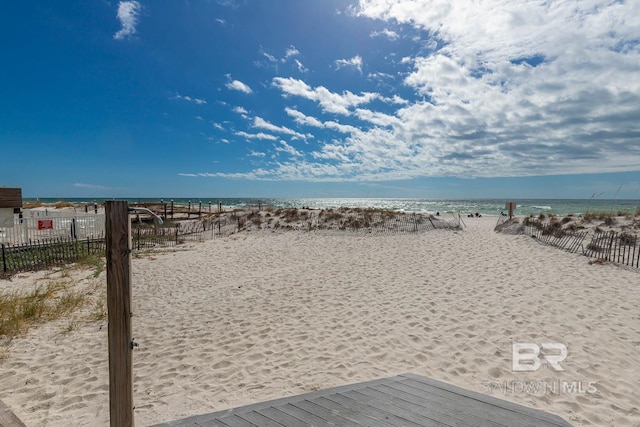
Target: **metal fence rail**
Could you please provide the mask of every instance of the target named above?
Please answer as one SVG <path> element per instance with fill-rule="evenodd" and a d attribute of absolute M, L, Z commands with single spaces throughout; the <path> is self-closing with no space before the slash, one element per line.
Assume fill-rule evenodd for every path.
<path fill-rule="evenodd" d="M 84 240 L 79 240 L 67 237 L 63 238 L 56 238 L 48 239 L 19 244 L 0 244 L 1 254 L 1 265 L 3 273 L 11 273 L 21 271 L 36 270 L 42 268 L 71 263 L 75 262 L 82 257 L 94 254 L 103 256 L 106 248 L 104 237 L 100 238 L 87 238 Z"/>

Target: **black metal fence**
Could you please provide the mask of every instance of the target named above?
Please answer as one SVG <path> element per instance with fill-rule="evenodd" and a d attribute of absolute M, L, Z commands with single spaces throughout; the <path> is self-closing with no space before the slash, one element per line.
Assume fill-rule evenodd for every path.
<path fill-rule="evenodd" d="M 2 259 L 1 264 L 3 273 L 11 273 L 21 271 L 35 270 L 48 267 L 76 262 L 76 261 L 85 256 L 96 255 L 104 256 L 106 248 L 104 237 L 90 238 L 79 240 L 68 237 L 66 238 L 58 238 L 46 239 L 20 244 L 1 244 L 1 255 Z"/>
<path fill-rule="evenodd" d="M 32 240 L 26 243 L 18 244 L 4 243 L 0 245 L 1 253 L 0 273 L 9 274 L 21 271 L 30 271 L 77 262 L 84 257 L 92 255 L 105 256 L 106 246 L 104 235 L 100 235 L 83 239 L 78 239 L 71 237 L 60 237 L 48 239 Z M 161 227 L 152 227 L 142 224 L 132 224 L 132 250 L 137 251 L 175 246 L 190 241 L 200 241 L 205 239 L 207 226 L 199 223 L 190 223 Z"/>

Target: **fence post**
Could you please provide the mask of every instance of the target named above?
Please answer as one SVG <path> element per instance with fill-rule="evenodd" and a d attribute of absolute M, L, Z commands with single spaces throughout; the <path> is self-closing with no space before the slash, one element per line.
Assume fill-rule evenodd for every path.
<path fill-rule="evenodd" d="M 133 426 L 134 422 L 133 413 L 133 393 L 132 350 L 133 346 L 131 326 L 131 275 L 130 224 L 128 212 L 128 203 L 124 201 L 106 201 L 105 207 L 107 282 L 108 330 L 109 358 L 109 385 L 110 423 L 111 427 L 128 426 Z"/>
<path fill-rule="evenodd" d="M 77 239 L 76 226 L 76 217 L 72 218 L 71 229 L 71 236 L 73 239 Z"/>
<path fill-rule="evenodd" d="M 3 270 L 6 274 L 7 270 L 5 254 L 5 246 L 3 243 L 1 246 L 2 253 L 3 265 Z"/>

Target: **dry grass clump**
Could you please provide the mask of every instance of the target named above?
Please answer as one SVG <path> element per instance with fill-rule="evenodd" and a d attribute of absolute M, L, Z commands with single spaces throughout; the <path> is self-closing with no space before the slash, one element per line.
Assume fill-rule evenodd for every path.
<path fill-rule="evenodd" d="M 287 223 L 289 223 L 297 221 L 302 220 L 308 217 L 308 212 L 299 210 L 295 208 L 291 208 L 287 209 L 283 209 L 276 211 L 276 214 L 281 216 L 283 220 Z"/>
<path fill-rule="evenodd" d="M 532 226 L 539 230 L 543 229 L 544 227 L 544 223 L 539 219 L 532 217 L 534 216 L 529 216 L 524 219 L 523 224 L 526 226 Z"/>
<path fill-rule="evenodd" d="M 59 201 L 54 204 L 54 207 L 57 209 L 72 207 L 74 206 L 73 203 L 69 202 L 68 202 Z"/>
<path fill-rule="evenodd" d="M 607 212 L 588 212 L 584 214 L 583 219 L 586 222 L 590 222 L 594 220 L 598 220 L 605 221 L 605 222 L 612 221 L 614 218 L 612 214 Z"/>
<path fill-rule="evenodd" d="M 636 245 L 637 238 L 634 234 L 627 232 L 621 232 L 618 237 L 620 246 L 621 245 L 628 246 L 632 246 L 632 247 Z"/>
<path fill-rule="evenodd" d="M 343 218 L 344 214 L 341 212 L 336 211 L 332 209 L 327 209 L 329 210 L 321 210 L 319 214 L 319 217 L 323 219 L 324 222 L 330 222 L 337 221 Z"/>
<path fill-rule="evenodd" d="M 30 209 L 42 207 L 44 205 L 38 200 L 34 201 L 36 202 L 23 202 L 22 207 L 24 209 Z"/>
<path fill-rule="evenodd" d="M 97 279 L 104 270 L 105 264 L 105 258 L 92 255 L 81 258 L 78 262 L 63 267 L 46 276 L 46 283 L 38 282 L 42 279 L 35 279 L 36 286 L 30 291 L 18 290 L 10 292 L 0 292 L 0 342 L 8 343 L 15 337 L 26 333 L 30 327 L 44 323 L 68 317 L 68 323 L 62 332 L 70 332 L 76 329 L 80 324 L 77 317 L 77 312 L 83 312 L 84 307 L 93 307 L 86 318 L 90 320 L 103 320 L 107 317 L 106 308 L 106 284 L 104 280 Z M 84 275 L 88 272 L 89 276 Z"/>
<path fill-rule="evenodd" d="M 38 286 L 30 292 L 26 293 L 15 292 L 0 294 L 0 337 L 5 337 L 9 339 L 26 332 L 31 325 L 60 318 L 72 312 L 83 305 L 85 301 L 85 295 L 79 292 L 68 289 L 68 283 L 60 281 L 54 281 L 44 285 Z"/>

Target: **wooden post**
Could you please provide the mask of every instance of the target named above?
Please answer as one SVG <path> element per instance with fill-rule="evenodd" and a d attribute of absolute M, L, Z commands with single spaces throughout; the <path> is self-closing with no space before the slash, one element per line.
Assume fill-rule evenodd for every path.
<path fill-rule="evenodd" d="M 505 207 L 508 211 L 508 218 L 511 219 L 514 217 L 514 211 L 516 208 L 516 203 L 514 202 L 506 202 Z"/>
<path fill-rule="evenodd" d="M 110 427 L 134 426 L 133 411 L 132 333 L 131 322 L 131 276 L 130 223 L 128 211 L 128 203 L 124 201 L 108 201 L 105 203 L 106 233 L 107 289 L 109 368 Z"/>

